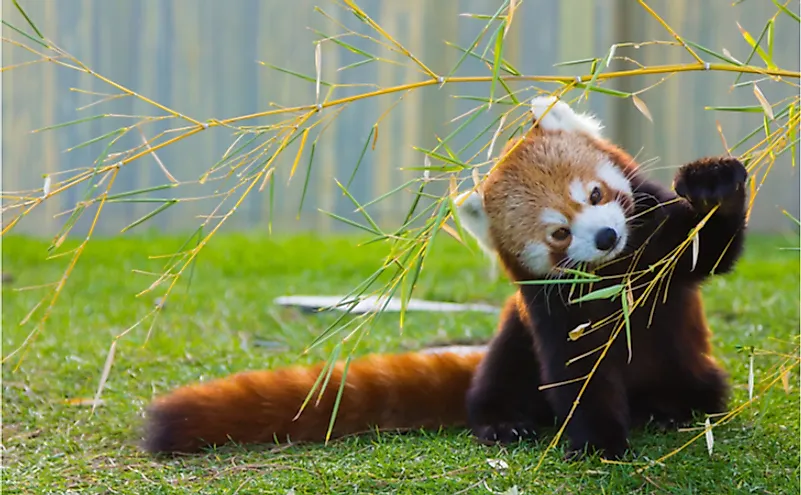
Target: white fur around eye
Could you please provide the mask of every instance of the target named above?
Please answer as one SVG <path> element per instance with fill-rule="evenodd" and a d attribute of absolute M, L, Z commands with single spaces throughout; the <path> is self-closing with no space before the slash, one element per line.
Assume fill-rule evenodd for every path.
<path fill-rule="evenodd" d="M 605 160 L 599 164 L 597 171 L 598 177 L 606 183 L 608 187 L 628 195 L 632 194 L 631 184 L 622 171 L 616 166 L 607 160 Z"/>
<path fill-rule="evenodd" d="M 531 106 L 532 112 L 535 120 L 539 120 L 539 126 L 546 130 L 558 130 L 570 132 L 583 132 L 597 138 L 601 138 L 601 130 L 604 128 L 600 121 L 590 114 L 581 114 L 576 112 L 566 103 L 562 101 L 558 101 L 551 106 L 556 99 L 554 96 L 541 96 L 533 98 Z"/>
<path fill-rule="evenodd" d="M 544 208 L 540 215 L 540 221 L 545 224 L 564 225 L 568 225 L 569 223 L 567 217 L 558 211 L 550 208 Z"/>
<path fill-rule="evenodd" d="M 597 262 L 609 260 L 620 254 L 626 244 L 628 235 L 624 210 L 618 202 L 610 202 L 605 204 L 585 207 L 574 219 L 571 230 L 573 235 L 570 245 L 567 250 L 567 255 L 571 260 L 585 262 Z M 613 228 L 619 237 L 618 242 L 614 249 L 608 252 L 597 249 L 595 242 L 596 233 L 605 228 Z"/>

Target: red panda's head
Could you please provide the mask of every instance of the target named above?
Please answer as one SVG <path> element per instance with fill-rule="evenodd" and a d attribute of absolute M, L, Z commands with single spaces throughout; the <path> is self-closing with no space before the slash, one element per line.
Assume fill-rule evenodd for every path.
<path fill-rule="evenodd" d="M 540 123 L 519 140 L 508 143 L 501 156 L 505 156 L 475 192 L 467 193 L 458 199 L 459 213 L 463 223 L 485 249 L 496 251 L 509 269 L 514 272 L 537 276 L 549 275 L 556 266 L 569 267 L 583 263 L 598 265 L 613 259 L 623 251 L 629 237 L 629 220 L 634 202 L 629 173 L 633 171 L 634 161 L 630 156 L 602 139 L 600 135 L 600 124 L 592 117 L 575 113 L 567 104 L 558 101 L 546 112 L 553 102 L 551 98 L 536 98 L 533 103 L 534 118 Z"/>

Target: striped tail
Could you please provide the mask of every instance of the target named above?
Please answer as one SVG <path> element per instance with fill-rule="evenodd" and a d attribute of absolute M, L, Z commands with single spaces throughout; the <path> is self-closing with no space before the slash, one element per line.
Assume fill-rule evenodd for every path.
<path fill-rule="evenodd" d="M 340 362 L 335 365 L 319 401 L 319 385 L 301 414 L 297 414 L 325 365 L 321 363 L 311 367 L 293 367 L 274 370 L 245 372 L 208 382 L 183 387 L 155 400 L 148 408 L 144 448 L 151 453 L 196 452 L 203 448 L 232 442 L 240 444 L 302 442 L 320 442 L 325 440 L 345 364 Z M 330 438 L 366 432 L 372 429 L 393 430 L 463 426 L 466 422 L 465 396 L 474 371 L 484 354 L 484 349 L 477 347 L 474 352 L 423 352 L 389 355 L 372 355 L 352 360 Z"/>

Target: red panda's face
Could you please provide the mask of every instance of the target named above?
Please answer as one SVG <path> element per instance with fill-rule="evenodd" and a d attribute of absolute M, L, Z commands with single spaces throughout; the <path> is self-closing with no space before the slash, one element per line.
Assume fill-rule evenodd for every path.
<path fill-rule="evenodd" d="M 534 129 L 516 145 L 510 143 L 504 153 L 511 150 L 505 160 L 497 166 L 484 182 L 480 192 L 462 210 L 472 217 L 467 220 L 468 227 L 486 245 L 499 252 L 503 258 L 515 260 L 525 271 L 538 276 L 547 275 L 557 267 L 569 267 L 581 264 L 598 265 L 617 257 L 626 245 L 629 236 L 627 218 L 633 205 L 632 188 L 617 154 L 611 153 L 593 137 L 582 133 Z"/>

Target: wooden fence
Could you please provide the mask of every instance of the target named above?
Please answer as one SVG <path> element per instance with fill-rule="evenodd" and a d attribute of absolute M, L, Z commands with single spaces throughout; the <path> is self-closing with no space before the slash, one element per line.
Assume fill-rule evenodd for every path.
<path fill-rule="evenodd" d="M 313 76 L 315 30 L 330 35 L 343 32 L 320 11 L 362 34 L 370 31 L 333 1 L 311 0 L 25 0 L 21 1 L 47 37 L 100 74 L 158 102 L 199 120 L 256 113 L 274 105 L 297 105 L 315 102 L 315 84 L 266 67 L 260 61 Z M 5 70 L 2 81 L 2 190 L 13 191 L 41 187 L 44 175 L 91 165 L 106 145 L 98 142 L 69 152 L 64 151 L 134 121 L 121 118 L 99 119 L 38 134 L 32 130 L 102 113 L 160 115 L 158 110 L 132 98 L 122 98 L 80 109 L 101 98 L 88 92 L 113 94 L 118 92 L 92 76 L 47 62 Z M 761 124 L 760 114 L 715 112 L 704 107 L 757 105 L 751 87 L 731 89 L 736 76 L 730 73 L 680 73 L 642 95 L 654 118 L 652 124 L 627 100 L 593 92 L 586 107 L 602 117 L 612 137 L 643 158 L 659 158 L 654 173 L 668 181 L 676 166 L 701 155 L 722 153 L 723 147 L 715 122 L 719 121 L 730 145 Z M 349 227 L 318 212 L 322 209 L 353 218 L 352 206 L 333 181 L 348 182 L 374 123 L 402 94 L 395 94 L 354 104 L 344 109 L 317 144 L 306 197 L 298 221 L 299 201 L 307 174 L 305 156 L 295 178 L 288 182 L 294 148 L 285 155 L 274 177 L 274 194 L 254 192 L 230 220 L 230 227 L 241 229 L 298 229 L 325 232 Z M 605 55 L 613 43 L 671 39 L 669 34 L 633 0 L 523 0 L 505 43 L 505 58 L 524 74 L 584 74 L 588 65 L 553 67 L 556 63 Z M 369 148 L 349 188 L 359 201 L 372 200 L 421 173 L 403 169 L 423 165 L 423 156 L 412 147 L 431 148 L 460 124 L 449 122 L 478 104 L 469 97 L 487 97 L 489 83 L 431 87 L 403 94 L 403 100 L 381 123 L 375 149 Z M 462 54 L 445 40 L 466 48 L 486 23 L 459 13 L 492 14 L 502 2 L 496 0 L 360 0 L 358 5 L 437 73 L 446 73 Z M 653 0 L 648 3 L 679 33 L 697 43 L 745 59 L 750 51 L 736 24 L 757 35 L 776 10 L 774 3 L 751 1 L 732 6 L 731 0 Z M 216 127 L 168 147 L 157 154 L 175 177 L 188 183 L 164 194 L 177 197 L 201 197 L 220 185 L 198 186 L 197 179 L 225 153 L 235 139 L 230 129 Z M 798 216 L 799 178 L 787 152 L 777 162 L 758 197 L 752 219 L 753 229 L 773 232 L 793 229 L 782 208 Z M 393 85 L 422 80 L 423 75 L 412 68 L 376 62 L 341 71 L 336 68 L 359 61 L 362 57 L 328 41 L 322 47 L 323 80 L 330 82 Z M 83 197 L 85 189 L 79 186 L 49 200 L 18 225 L 17 231 L 53 237 L 68 217 L 62 213 Z M 182 202 L 149 221 L 150 226 L 166 231 L 192 231 L 217 204 L 218 199 Z M 114 192 L 142 189 L 166 183 L 165 175 L 148 155 L 124 168 L 115 180 Z M 781 14 L 776 22 L 774 56 L 779 67 L 799 70 L 799 25 Z M 116 203 L 104 211 L 97 231 L 110 235 L 154 208 L 153 203 Z M 648 65 L 693 62 L 685 51 L 674 47 L 644 45 L 617 51 Z M 413 195 L 406 191 L 373 206 L 378 221 L 396 223 L 406 212 Z M 36 58 L 21 48 L 4 42 L 1 63 L 7 68 Z M 610 87 L 631 91 L 659 82 L 661 75 L 622 79 Z M 767 81 L 761 89 L 772 102 L 798 92 L 797 88 Z M 489 75 L 490 68 L 469 56 L 459 70 L 459 75 Z M 3 19 L 19 27 L 25 24 L 10 2 L 3 2 Z M 480 131 L 502 112 L 497 105 L 470 125 Z M 148 138 L 177 124 L 173 121 L 150 123 L 143 128 Z M 452 150 L 467 146 L 472 136 L 467 130 L 452 140 Z M 142 136 L 133 131 L 119 143 L 122 148 L 137 145 Z M 364 40 L 348 41 L 373 53 L 377 46 Z M 81 220 L 74 233 L 84 234 L 89 222 Z M 21 39 L 4 26 L 5 38 Z M 479 148 L 468 146 L 463 159 Z M 615 68 L 634 66 L 616 60 Z"/>

